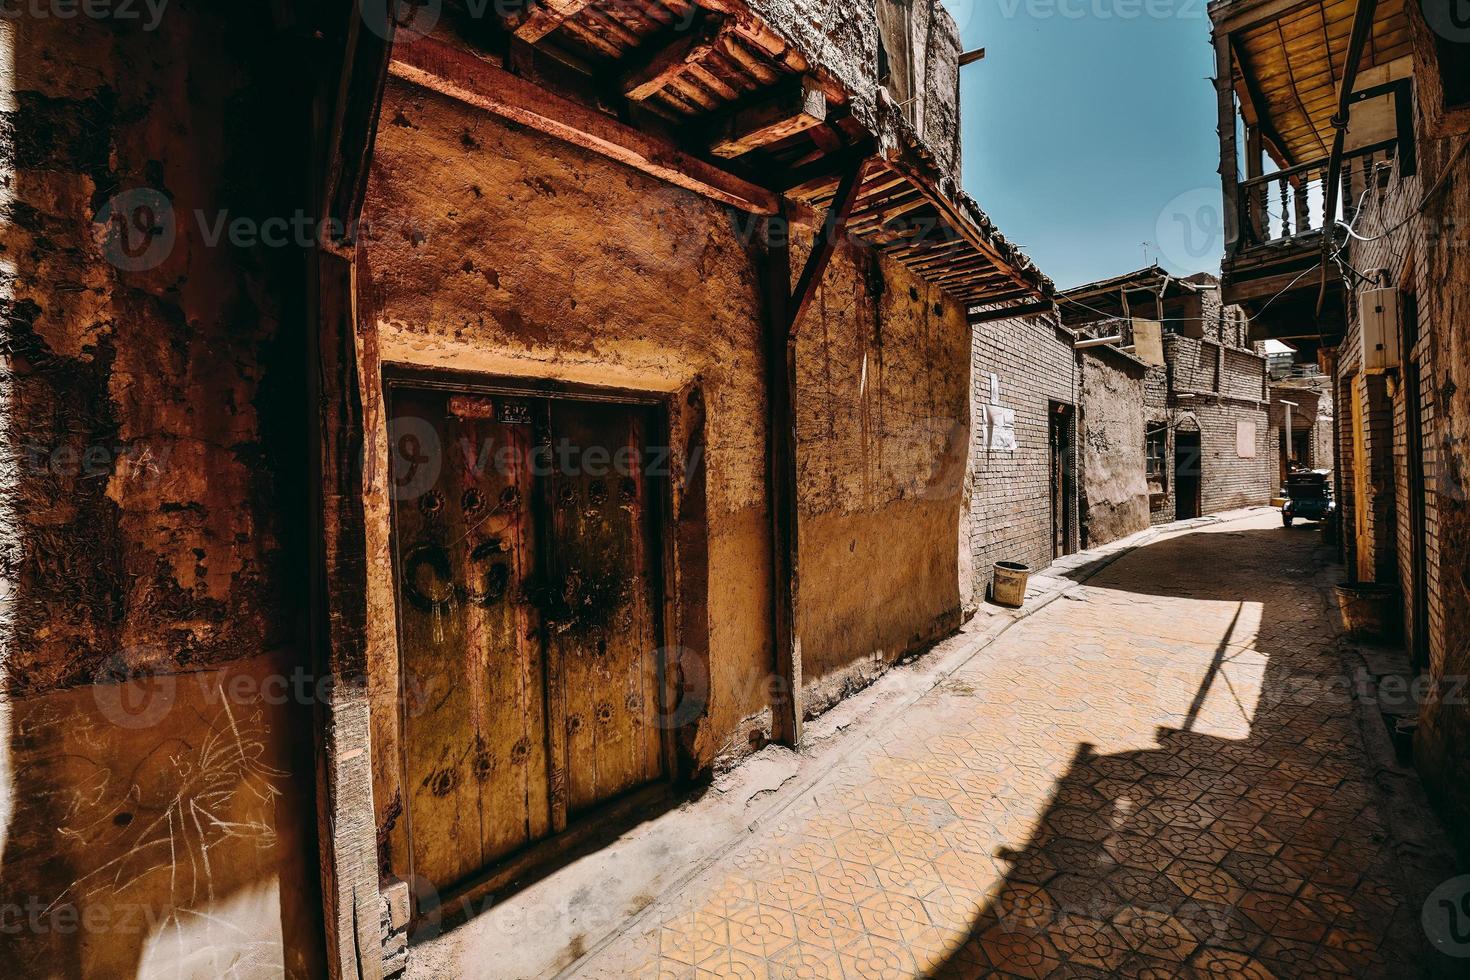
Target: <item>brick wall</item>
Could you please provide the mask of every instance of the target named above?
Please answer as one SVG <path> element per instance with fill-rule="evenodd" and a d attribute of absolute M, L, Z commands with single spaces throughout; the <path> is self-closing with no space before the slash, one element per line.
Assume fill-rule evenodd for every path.
<path fill-rule="evenodd" d="M 1342 399 L 1362 357 L 1356 294 L 1349 294 L 1349 332 L 1340 349 L 1338 369 L 1338 445 L 1345 482 L 1343 528 L 1351 531 L 1358 506 L 1368 506 L 1369 547 L 1388 552 L 1371 556 L 1374 574 L 1403 588 L 1404 638 L 1434 681 L 1421 715 L 1415 758 L 1466 853 L 1470 848 L 1470 717 L 1460 680 L 1470 671 L 1470 501 L 1470 287 L 1465 229 L 1470 226 L 1470 158 L 1461 157 L 1454 172 L 1419 214 L 1414 214 L 1429 187 L 1444 174 L 1461 137 L 1418 140 L 1418 174 L 1402 179 L 1395 169 L 1368 195 L 1355 225 L 1374 241 L 1353 241 L 1347 258 L 1354 268 L 1371 277 L 1379 276 L 1417 299 L 1419 338 L 1408 355 L 1421 376 L 1419 444 L 1422 449 L 1423 486 L 1413 485 L 1410 468 L 1411 437 L 1404 372 L 1368 387 L 1365 443 L 1387 459 L 1373 459 L 1371 500 L 1358 502 L 1351 490 L 1351 415 Z M 1423 589 L 1427 604 L 1426 649 L 1414 650 L 1417 589 Z M 1411 501 L 1422 502 L 1424 555 L 1423 573 L 1412 559 L 1416 529 Z M 1343 549 L 1350 573 L 1356 562 L 1357 545 L 1351 533 L 1343 535 Z M 1425 133 L 1422 113 L 1416 119 L 1416 132 Z"/>
<path fill-rule="evenodd" d="M 1076 406 L 1077 381 L 1071 337 L 1047 318 L 1028 318 L 981 325 L 974 329 L 973 346 L 975 435 L 971 453 L 971 551 L 974 562 L 975 599 L 983 601 L 995 561 L 1019 561 L 1039 570 L 1053 561 L 1052 487 L 1049 434 L 1051 403 Z M 991 452 L 984 444 L 983 412 L 990 399 L 990 374 L 998 375 L 1001 406 L 1015 410 L 1017 449 L 1013 452 Z"/>
<path fill-rule="evenodd" d="M 1265 358 L 1247 349 L 1224 346 L 1213 340 L 1171 336 L 1165 338 L 1166 378 L 1165 403 L 1162 413 L 1157 405 L 1158 383 L 1156 374 L 1148 380 L 1146 400 L 1153 426 L 1166 423 L 1170 428 L 1168 453 L 1169 477 L 1167 495 L 1153 500 L 1151 519 L 1155 525 L 1176 520 L 1174 456 L 1176 433 L 1181 425 L 1200 428 L 1202 455 L 1201 513 L 1205 515 L 1270 503 L 1277 474 L 1265 388 Z M 1238 455 L 1237 429 L 1241 422 L 1255 427 L 1253 458 Z M 1234 315 L 1223 320 L 1227 338 L 1238 337 Z"/>

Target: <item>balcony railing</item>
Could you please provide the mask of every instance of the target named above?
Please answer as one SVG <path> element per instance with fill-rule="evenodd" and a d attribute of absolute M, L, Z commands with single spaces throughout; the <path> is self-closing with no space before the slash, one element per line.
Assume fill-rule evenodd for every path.
<path fill-rule="evenodd" d="M 1281 245 L 1320 235 L 1324 222 L 1329 160 L 1323 159 L 1240 182 L 1238 198 L 1241 214 L 1241 247 L 1246 248 Z M 1369 183 L 1378 164 L 1394 160 L 1397 140 L 1390 140 L 1351 152 L 1344 157 L 1338 201 L 1332 221 L 1353 222 L 1363 192 Z"/>

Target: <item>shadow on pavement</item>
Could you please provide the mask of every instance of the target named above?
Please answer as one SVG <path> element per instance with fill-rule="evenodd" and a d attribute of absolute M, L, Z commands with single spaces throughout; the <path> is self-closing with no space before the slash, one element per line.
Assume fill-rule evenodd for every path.
<path fill-rule="evenodd" d="M 1158 632 L 1134 637 L 1137 665 L 1157 679 L 1154 691 L 1133 691 L 1139 731 L 1158 719 L 1153 749 L 1108 752 L 1082 741 L 1024 844 L 992 854 L 1002 879 L 963 945 L 933 976 L 1047 976 L 1396 977 L 1453 975 L 1454 962 L 1429 948 L 1421 918 L 1425 896 L 1439 881 L 1407 881 L 1383 814 L 1353 700 L 1354 673 L 1345 665 L 1324 586 L 1331 584 L 1317 537 L 1294 529 L 1217 526 L 1147 545 L 1087 582 L 1082 603 L 1062 603 L 1058 637 L 1076 623 L 1116 618 L 1117 609 L 1136 609 Z M 1212 654 L 1198 637 L 1219 635 Z"/>

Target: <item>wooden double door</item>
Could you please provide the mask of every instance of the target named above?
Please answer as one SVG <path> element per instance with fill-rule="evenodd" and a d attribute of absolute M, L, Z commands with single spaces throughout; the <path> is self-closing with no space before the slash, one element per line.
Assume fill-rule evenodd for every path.
<path fill-rule="evenodd" d="M 390 385 L 390 441 L 402 703 L 403 791 L 412 877 L 443 895 L 470 884 L 504 860 L 593 813 L 599 805 L 667 776 L 661 725 L 662 689 L 658 480 L 648 472 L 656 412 L 645 406 L 494 394 L 461 389 Z"/>

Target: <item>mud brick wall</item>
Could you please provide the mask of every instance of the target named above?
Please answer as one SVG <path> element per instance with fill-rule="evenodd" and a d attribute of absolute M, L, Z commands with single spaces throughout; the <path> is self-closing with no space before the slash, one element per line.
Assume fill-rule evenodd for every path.
<path fill-rule="evenodd" d="M 974 329 L 972 364 L 976 425 L 971 451 L 970 512 L 972 529 L 968 548 L 973 559 L 974 598 L 983 602 L 996 561 L 1017 561 L 1041 570 L 1053 561 L 1052 486 L 1049 419 L 1052 403 L 1076 406 L 1080 387 L 1071 335 L 1047 318 L 1027 318 L 980 325 Z M 1017 449 L 1013 452 L 987 450 L 979 420 L 990 399 L 990 374 L 999 377 L 1001 406 L 1015 410 Z"/>
<path fill-rule="evenodd" d="M 900 657 L 958 628 L 968 593 L 968 575 L 962 596 L 959 541 L 967 451 L 971 432 L 969 334 L 963 306 L 867 247 L 848 244 L 838 251 L 801 328 L 798 350 L 797 426 L 800 505 L 801 632 L 807 713 L 816 714 L 870 681 Z"/>
<path fill-rule="evenodd" d="M 259 7 L 201 1 L 133 19 L 6 17 L 0 24 L 0 246 L 4 255 L 0 307 L 0 574 L 4 580 L 0 740 L 0 908 L 7 910 L 0 959 L 17 976 L 314 975 L 320 970 L 309 687 L 291 681 L 306 666 L 302 630 L 307 568 L 302 250 L 211 236 L 220 218 L 289 220 L 306 196 L 308 74 Z"/>
<path fill-rule="evenodd" d="M 1434 696 L 1425 707 L 1418 749 L 1422 770 L 1444 802 L 1464 853 L 1470 854 L 1470 726 L 1470 697 L 1463 679 L 1470 674 L 1470 243 L 1470 181 L 1463 156 L 1455 176 L 1411 229 L 1414 239 L 1416 283 L 1425 338 L 1418 353 L 1426 381 L 1426 510 L 1428 521 L 1431 675 L 1436 681 Z M 1452 143 L 1443 141 L 1421 148 L 1421 179 L 1436 180 L 1446 167 Z"/>
<path fill-rule="evenodd" d="M 1246 507 L 1267 505 L 1273 496 L 1278 464 L 1270 440 L 1269 414 L 1265 404 L 1227 403 L 1201 404 L 1191 412 L 1200 424 L 1203 454 L 1202 513 L 1208 515 Z M 1255 426 L 1255 458 L 1244 458 L 1239 455 L 1237 440 L 1238 425 L 1242 422 Z"/>
<path fill-rule="evenodd" d="M 1080 486 L 1083 548 L 1097 547 L 1146 529 L 1150 523 L 1144 435 L 1146 418 L 1140 408 L 1144 400 L 1146 366 L 1119 352 L 1101 349 L 1079 352 L 1081 388 Z"/>
<path fill-rule="evenodd" d="M 364 216 L 365 243 L 362 261 L 373 298 L 361 345 L 384 365 L 455 371 L 529 382 L 554 381 L 649 394 L 670 400 L 668 445 L 674 452 L 674 527 L 691 522 L 697 542 L 680 537 L 670 595 L 699 597 L 675 603 L 676 663 L 692 696 L 705 699 L 707 711 L 677 735 L 701 767 L 740 757 L 769 738 L 772 656 L 765 377 L 758 235 L 721 206 L 590 153 L 395 79 L 386 92 Z M 373 707 L 375 803 L 381 827 L 398 835 L 398 690 L 395 588 L 392 580 L 387 429 L 379 384 L 366 357 L 365 421 L 382 460 L 368 488 L 367 521 L 370 556 L 368 645 Z M 704 479 L 692 482 L 683 467 L 702 443 Z"/>
<path fill-rule="evenodd" d="M 386 365 L 447 368 L 529 381 L 552 380 L 670 396 L 681 406 L 698 393 L 706 472 L 702 519 L 708 554 L 675 566 L 677 580 L 708 582 L 703 620 L 679 607 L 681 647 L 692 677 L 708 677 L 708 714 L 685 737 L 698 767 L 726 766 L 765 742 L 770 736 L 770 560 L 760 238 L 754 220 L 585 152 L 406 84 L 392 82 L 385 103 L 368 203 L 366 261 L 375 307 L 370 345 Z M 906 654 L 958 627 L 970 583 L 959 567 L 965 464 L 969 438 L 969 334 L 962 307 L 898 266 L 850 243 L 840 248 L 800 328 L 797 411 L 801 568 L 800 632 L 809 711 L 820 711 Z M 370 493 L 369 536 L 380 567 L 371 584 L 369 625 L 379 743 L 393 745 L 397 680 L 387 501 L 377 486 Z M 375 798 L 383 826 L 393 826 L 396 771 L 392 752 L 380 752 Z M 671 418 L 673 446 L 689 442 L 693 413 L 678 409 Z M 810 229 L 796 228 L 793 280 L 807 254 Z M 686 502 L 676 486 L 676 522 Z"/>
<path fill-rule="evenodd" d="M 1151 520 L 1158 525 L 1176 519 L 1174 459 L 1175 433 L 1181 423 L 1201 431 L 1202 461 L 1201 512 L 1206 515 L 1244 507 L 1268 504 L 1273 494 L 1278 465 L 1269 422 L 1269 404 L 1265 400 L 1265 358 L 1250 351 L 1224 346 L 1216 342 L 1174 335 L 1165 338 L 1169 440 L 1169 492 L 1167 502 L 1156 501 Z M 1241 457 L 1238 452 L 1237 429 L 1242 422 L 1255 426 L 1255 457 Z"/>

